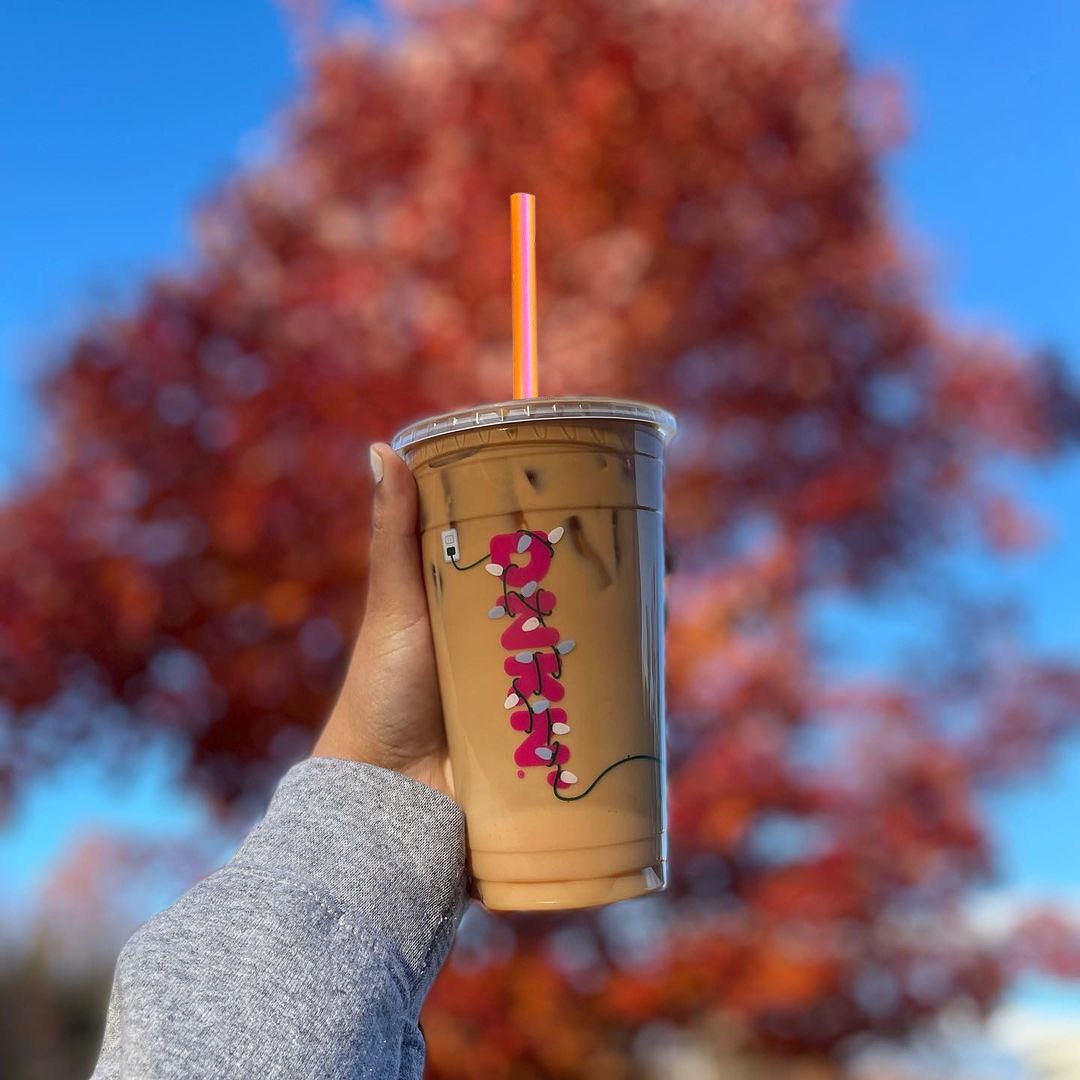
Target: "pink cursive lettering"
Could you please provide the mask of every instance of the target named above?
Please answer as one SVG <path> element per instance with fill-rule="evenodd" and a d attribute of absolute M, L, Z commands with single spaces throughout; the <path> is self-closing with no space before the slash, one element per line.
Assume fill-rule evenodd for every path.
<path fill-rule="evenodd" d="M 493 617 L 510 617 L 512 621 L 499 637 L 502 647 L 515 654 L 504 661 L 504 670 L 511 680 L 504 706 L 513 710 L 510 719 L 511 728 L 526 734 L 513 756 L 521 778 L 527 768 L 540 766 L 551 769 L 547 776 L 548 783 L 565 789 L 577 780 L 573 773 L 560 769 L 570 758 L 570 750 L 559 738 L 571 732 L 565 709 L 552 707 L 552 702 L 563 700 L 565 690 L 561 683 L 562 657 L 572 649 L 575 642 L 562 640 L 558 629 L 546 621 L 556 609 L 556 594 L 539 587 L 551 566 L 555 547 L 564 532 L 560 526 L 550 532 L 522 530 L 491 537 L 489 572 L 502 579 L 503 591 L 489 613 Z"/>

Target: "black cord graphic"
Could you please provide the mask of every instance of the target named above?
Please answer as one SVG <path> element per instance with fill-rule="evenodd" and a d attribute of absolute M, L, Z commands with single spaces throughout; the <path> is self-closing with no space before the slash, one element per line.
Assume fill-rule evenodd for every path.
<path fill-rule="evenodd" d="M 474 562 L 467 565 L 463 566 L 458 563 L 456 554 L 450 556 L 452 564 L 458 571 L 466 571 L 491 560 L 490 552 Z"/>
<path fill-rule="evenodd" d="M 637 754 L 627 756 L 612 763 L 603 769 L 586 789 L 578 794 L 571 796 L 561 794 L 558 787 L 563 771 L 561 765 L 556 765 L 556 776 L 553 788 L 556 798 L 562 801 L 577 801 L 590 793 L 604 776 L 620 765 L 636 760 L 650 760 L 660 763 L 660 758 L 655 755 L 647 754 Z M 553 744 L 557 748 L 559 743 Z"/>

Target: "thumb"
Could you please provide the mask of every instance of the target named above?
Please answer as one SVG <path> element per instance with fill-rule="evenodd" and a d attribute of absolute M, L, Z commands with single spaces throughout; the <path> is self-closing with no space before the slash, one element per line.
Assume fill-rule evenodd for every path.
<path fill-rule="evenodd" d="M 423 585 L 421 556 L 417 530 L 418 502 L 416 483 L 407 465 L 387 444 L 378 443 L 369 448 L 374 485 L 368 595 L 365 622 L 376 619 L 382 632 L 388 633 L 407 628 L 426 615 L 427 608 Z"/>

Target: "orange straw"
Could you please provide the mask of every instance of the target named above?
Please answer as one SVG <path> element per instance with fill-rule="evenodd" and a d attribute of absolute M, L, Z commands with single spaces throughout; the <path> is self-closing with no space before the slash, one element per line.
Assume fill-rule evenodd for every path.
<path fill-rule="evenodd" d="M 511 196 L 512 262 L 513 377 L 513 395 L 515 399 L 534 398 L 538 393 L 538 344 L 535 260 L 535 198 L 532 194 L 516 193 Z"/>

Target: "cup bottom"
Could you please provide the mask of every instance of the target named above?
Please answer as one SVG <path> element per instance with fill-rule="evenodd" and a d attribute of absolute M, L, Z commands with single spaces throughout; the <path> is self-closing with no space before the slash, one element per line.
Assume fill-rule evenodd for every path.
<path fill-rule="evenodd" d="M 661 861 L 634 871 L 611 876 L 565 881 L 508 882 L 477 879 L 475 883 L 481 902 L 491 911 L 524 911 L 577 909 L 603 905 L 652 893 L 663 889 L 666 883 L 664 862 Z"/>

